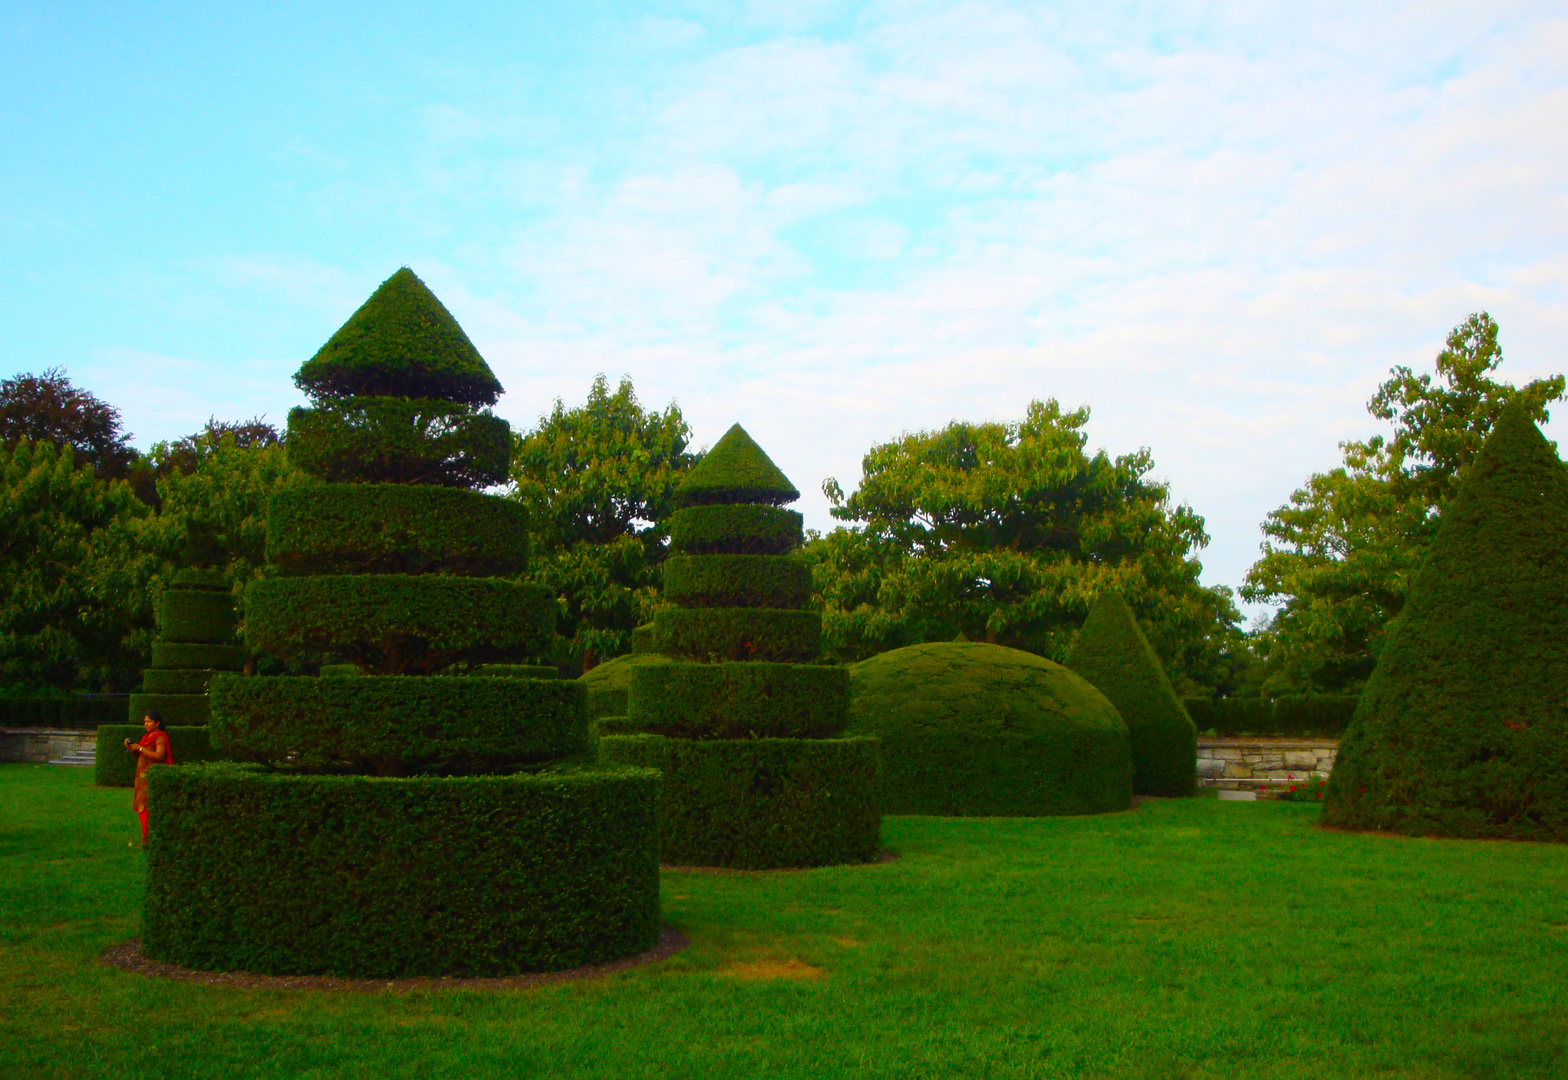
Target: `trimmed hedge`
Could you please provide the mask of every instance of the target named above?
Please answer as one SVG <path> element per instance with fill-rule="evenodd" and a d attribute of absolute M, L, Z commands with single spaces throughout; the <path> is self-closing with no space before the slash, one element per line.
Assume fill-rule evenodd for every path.
<path fill-rule="evenodd" d="M 817 612 L 779 610 L 760 608 L 708 608 L 704 609 L 667 609 L 659 613 L 652 625 L 652 647 L 662 654 L 699 660 L 751 660 L 787 663 L 805 663 L 816 659 L 820 653 L 821 617 Z"/>
<path fill-rule="evenodd" d="M 453 487 L 389 484 L 326 484 L 281 491 L 271 499 L 267 516 L 266 555 L 285 575 L 361 573 L 448 574 L 485 577 L 514 575 L 525 569 L 528 554 L 527 513 L 522 503 Z"/>
<path fill-rule="evenodd" d="M 440 398 L 468 403 L 493 404 L 503 388 L 453 316 L 412 271 L 405 266 L 384 282 L 294 376 L 295 386 L 315 399 L 378 395 Z"/>
<path fill-rule="evenodd" d="M 352 678 L 364 676 L 365 672 L 356 664 L 324 664 L 319 667 L 318 676 L 324 678 Z"/>
<path fill-rule="evenodd" d="M 306 472 L 328 482 L 377 482 L 399 484 L 425 484 L 473 488 L 505 482 L 511 453 L 509 424 L 503 419 L 463 404 L 423 398 L 359 397 L 315 408 L 295 407 L 288 416 L 289 459 Z"/>
<path fill-rule="evenodd" d="M 477 668 L 472 674 L 487 677 L 500 678 L 557 680 L 560 676 L 557 668 L 550 665 L 486 664 Z"/>
<path fill-rule="evenodd" d="M 157 710 L 165 725 L 204 726 L 210 722 L 209 700 L 206 694 L 134 693 L 130 695 L 126 715 L 132 723 L 139 724 L 149 710 Z"/>
<path fill-rule="evenodd" d="M 879 757 L 875 739 L 793 740 L 781 739 L 689 741 L 650 735 L 616 735 L 600 739 L 600 758 L 609 766 L 642 766 L 659 769 L 664 777 L 659 803 L 661 860 L 668 864 L 760 869 L 830 865 L 874 860 L 880 848 L 880 810 L 876 793 Z"/>
<path fill-rule="evenodd" d="M 662 565 L 665 599 L 685 608 L 736 607 L 784 609 L 803 609 L 809 600 L 812 578 L 811 565 L 794 556 L 742 555 L 703 555 L 699 556 L 672 556 Z"/>
<path fill-rule="evenodd" d="M 152 664 L 153 668 L 176 669 L 240 670 L 244 665 L 247 650 L 239 646 L 155 642 L 152 646 Z"/>
<path fill-rule="evenodd" d="M 150 835 L 141 947 L 149 957 L 198 969 L 387 978 L 406 976 L 497 976 L 606 962 L 647 950 L 657 941 L 660 919 L 657 851 L 658 775 L 645 770 L 497 777 L 383 779 L 268 772 L 258 766 L 223 763 L 149 773 Z"/>
<path fill-rule="evenodd" d="M 929 643 L 881 653 L 851 667 L 851 734 L 874 735 L 882 739 L 884 808 L 891 813 L 979 816 L 1023 816 L 1096 813 L 1126 809 L 1131 801 L 1132 760 L 1126 725 L 1110 701 L 1086 680 L 1062 666 L 1029 653 L 984 643 Z"/>
<path fill-rule="evenodd" d="M 187 567 L 176 570 L 171 580 L 171 588 L 197 589 L 229 593 L 231 584 L 227 576 L 222 570 Z"/>
<path fill-rule="evenodd" d="M 846 668 L 815 665 L 762 663 L 726 663 L 718 664 L 677 664 L 644 666 L 631 671 L 628 717 L 639 731 L 685 739 L 825 739 L 841 733 L 848 723 L 849 675 Z"/>
<path fill-rule="evenodd" d="M 162 639 L 167 642 L 211 644 L 231 644 L 236 637 L 237 618 L 232 595 L 228 592 L 171 587 L 162 594 L 157 609 L 157 623 Z"/>
<path fill-rule="evenodd" d="M 1213 732 L 1216 737 L 1337 738 L 1343 734 L 1355 711 L 1359 697 L 1352 695 L 1314 695 L 1271 700 L 1258 698 L 1234 699 L 1184 698 L 1184 705 L 1200 733 Z"/>
<path fill-rule="evenodd" d="M 732 426 L 713 448 L 707 452 L 699 463 L 681 477 L 675 492 L 676 501 L 683 506 L 715 504 L 755 504 L 778 505 L 796 501 L 801 494 L 738 423 Z"/>
<path fill-rule="evenodd" d="M 124 750 L 123 741 L 128 738 L 135 744 L 147 733 L 142 723 L 130 724 L 117 723 L 101 725 L 97 728 L 94 769 L 96 785 L 108 787 L 133 787 L 136 759 Z M 221 757 L 211 746 L 209 726 L 176 726 L 166 725 L 164 729 L 168 735 L 176 767 L 217 760 Z"/>
<path fill-rule="evenodd" d="M 349 575 L 256 580 L 246 592 L 246 641 L 252 648 L 292 660 L 325 650 L 385 673 L 401 673 L 398 668 L 433 671 L 459 660 L 489 662 L 547 652 L 555 624 L 555 598 L 545 587 L 495 579 L 392 575 Z"/>
<path fill-rule="evenodd" d="M 524 765 L 586 753 L 589 749 L 585 688 L 573 681 L 470 677 L 416 677 L 361 679 L 294 677 L 243 677 L 223 673 L 214 678 L 211 691 L 213 744 L 231 759 L 290 764 L 303 769 L 373 771 L 385 775 L 424 773 L 494 773 L 512 771 Z"/>
<path fill-rule="evenodd" d="M 78 729 L 93 728 L 105 723 L 119 723 L 125 716 L 126 696 L 120 695 L 108 698 L 0 698 L 0 727 Z"/>
<path fill-rule="evenodd" d="M 192 669 L 188 670 L 151 668 L 143 670 L 141 692 L 149 694 L 168 694 L 197 695 L 206 694 L 212 670 Z"/>
<path fill-rule="evenodd" d="M 628 711 L 630 683 L 634 671 L 644 666 L 669 664 L 676 662 L 661 654 L 639 652 L 614 658 L 597 665 L 582 675 L 578 680 L 587 688 L 589 716 L 626 715 Z"/>
<path fill-rule="evenodd" d="M 1107 589 L 1096 598 L 1066 665 L 1089 681 L 1116 707 L 1128 729 L 1133 765 L 1133 794 L 1185 798 L 1196 791 L 1196 729 L 1177 696 L 1159 660 L 1122 596 Z"/>
<path fill-rule="evenodd" d="M 677 555 L 747 554 L 760 555 L 783 555 L 799 547 L 803 539 L 803 520 L 801 512 L 763 505 L 719 505 L 685 507 L 674 512 L 665 522 L 670 534 L 669 551 Z"/>

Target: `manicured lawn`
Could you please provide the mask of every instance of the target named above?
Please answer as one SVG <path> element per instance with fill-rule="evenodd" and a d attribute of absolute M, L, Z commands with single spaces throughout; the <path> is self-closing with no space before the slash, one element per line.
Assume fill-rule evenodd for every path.
<path fill-rule="evenodd" d="M 875 866 L 761 876 L 665 874 L 665 919 L 688 932 L 692 947 L 670 960 L 599 981 L 494 993 L 341 994 L 225 989 L 144 979 L 96 963 L 104 947 L 138 934 L 141 862 L 127 790 L 94 790 L 89 769 L 0 765 L 0 1076 L 21 1077 L 706 1077 L 1304 1077 L 1568 1077 L 1568 847 L 1344 835 L 1315 829 L 1316 807 L 1193 800 L 1146 803 L 1132 812 L 1094 818 L 981 820 L 889 818 L 884 838 L 903 857 Z"/>

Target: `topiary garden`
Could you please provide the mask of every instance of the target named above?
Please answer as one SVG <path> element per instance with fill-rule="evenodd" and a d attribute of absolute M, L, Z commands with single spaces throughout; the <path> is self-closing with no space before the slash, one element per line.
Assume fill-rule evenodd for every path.
<path fill-rule="evenodd" d="M 876 856 L 881 838 L 876 783 L 879 758 L 875 739 L 841 736 L 848 722 L 849 680 L 845 668 L 819 664 L 821 617 L 807 609 L 811 569 L 793 553 L 801 542 L 801 515 L 782 506 L 800 497 L 798 491 L 743 429 L 736 424 L 684 478 L 676 493 L 679 507 L 670 520 L 671 554 L 665 565 L 665 596 L 674 606 L 660 613 L 638 640 L 675 663 L 629 662 L 627 726 L 638 734 L 604 736 L 599 750 L 605 763 L 655 767 L 664 773 L 660 826 L 662 858 L 668 863 L 757 869 L 866 861 Z"/>
<path fill-rule="evenodd" d="M 325 483 L 280 494 L 269 506 L 267 557 L 282 575 L 247 588 L 245 640 L 252 651 L 361 678 L 216 674 L 211 680 L 213 743 L 233 761 L 149 772 L 152 823 L 142 947 L 150 957 L 194 968 L 367 976 L 508 974 L 606 961 L 645 950 L 658 938 L 658 775 L 646 769 L 593 770 L 574 765 L 589 749 L 585 688 L 525 662 L 548 652 L 554 597 L 504 577 L 522 571 L 527 551 L 525 514 L 519 505 L 471 489 L 505 480 L 510 431 L 489 409 L 502 388 L 454 319 L 410 270 L 391 277 L 295 376 L 314 403 L 289 415 L 288 452 Z"/>

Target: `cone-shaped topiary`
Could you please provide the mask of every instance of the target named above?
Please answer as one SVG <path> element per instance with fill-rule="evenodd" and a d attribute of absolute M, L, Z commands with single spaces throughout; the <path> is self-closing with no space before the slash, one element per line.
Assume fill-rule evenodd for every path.
<path fill-rule="evenodd" d="M 797 500 L 801 494 L 738 423 L 733 425 L 712 449 L 683 477 L 676 495 L 684 507 L 718 504 L 755 504 L 777 506 Z"/>
<path fill-rule="evenodd" d="M 1196 728 L 1169 680 L 1157 656 L 1122 596 L 1108 589 L 1096 598 L 1067 664 L 1103 693 L 1119 711 L 1128 729 L 1133 765 L 1133 794 L 1174 797 L 1192 795 L 1196 786 Z"/>
<path fill-rule="evenodd" d="M 410 269 L 405 266 L 385 281 L 295 376 L 295 385 L 315 399 L 387 396 L 436 399 L 471 404 L 494 404 L 503 388 L 453 316 Z"/>
<path fill-rule="evenodd" d="M 647 770 L 557 771 L 556 764 L 591 751 L 584 687 L 516 662 L 544 651 L 553 622 L 554 598 L 545 590 L 488 574 L 520 571 L 526 552 L 526 514 L 497 497 L 459 490 L 505 474 L 506 423 L 477 410 L 498 388 L 458 326 L 406 270 L 392 279 L 301 374 L 318 407 L 291 414 L 290 452 L 302 451 L 317 476 L 374 482 L 324 484 L 274 497 L 269 508 L 268 557 L 286 575 L 253 581 L 246 592 L 246 639 L 250 647 L 301 664 L 351 660 L 352 670 L 324 663 L 323 677 L 215 675 L 211 683 L 213 744 L 237 763 L 153 770 L 148 781 L 152 823 L 142 947 L 149 955 L 190 967 L 375 977 L 503 974 L 609 961 L 648 948 L 658 936 L 658 775 Z M 502 450 L 476 470 L 473 448 Z"/>
<path fill-rule="evenodd" d="M 1430 552 L 1392 628 L 1339 749 L 1324 801 L 1324 823 L 1354 829 L 1394 830 L 1410 834 L 1568 841 L 1568 470 L 1519 406 L 1504 410 L 1451 505 L 1444 510 Z"/>

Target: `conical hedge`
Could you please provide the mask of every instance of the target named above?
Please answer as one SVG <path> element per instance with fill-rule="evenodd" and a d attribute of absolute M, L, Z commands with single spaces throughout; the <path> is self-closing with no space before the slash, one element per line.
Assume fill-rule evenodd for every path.
<path fill-rule="evenodd" d="M 493 405 L 503 388 L 453 316 L 412 271 L 405 266 L 385 281 L 295 376 L 296 386 L 314 398 L 381 397 L 428 398 L 470 404 Z"/>
<path fill-rule="evenodd" d="M 1124 599 L 1109 589 L 1097 597 L 1077 641 L 1067 666 L 1085 678 L 1114 704 L 1128 727 L 1133 763 L 1133 793 L 1141 795 L 1190 796 L 1196 787 L 1196 728 Z"/>
<path fill-rule="evenodd" d="M 1430 553 L 1386 642 L 1341 745 L 1324 801 L 1323 822 L 1347 828 L 1393 830 L 1410 834 L 1568 841 L 1568 470 L 1520 407 L 1503 412 L 1453 502 L 1443 513 Z"/>
<path fill-rule="evenodd" d="M 749 434 L 738 423 L 733 425 L 719 441 L 683 479 L 678 490 L 678 497 L 684 506 L 722 504 L 756 504 L 779 506 L 798 500 L 800 493 Z"/>

